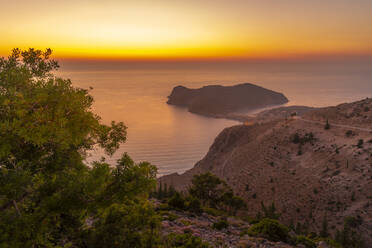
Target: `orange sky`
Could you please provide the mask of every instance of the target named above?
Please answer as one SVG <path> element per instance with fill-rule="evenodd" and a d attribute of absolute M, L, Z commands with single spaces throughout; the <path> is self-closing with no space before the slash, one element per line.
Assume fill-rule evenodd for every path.
<path fill-rule="evenodd" d="M 61 1 L 31 0 L 18 0 L 14 1 L 0 0 L 0 55 L 7 55 L 13 47 L 25 48 L 30 47 L 42 48 L 51 47 L 57 58 L 134 59 L 253 58 L 276 58 L 306 56 L 353 55 L 372 55 L 372 1 L 368 0 L 233 0 L 159 0 L 155 1 L 133 0 L 109 0 L 105 1 L 89 0 L 67 0 Z"/>

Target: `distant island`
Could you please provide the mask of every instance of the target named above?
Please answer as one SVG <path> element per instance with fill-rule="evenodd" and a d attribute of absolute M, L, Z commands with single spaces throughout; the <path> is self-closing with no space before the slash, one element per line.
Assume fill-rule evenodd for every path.
<path fill-rule="evenodd" d="M 173 105 L 187 107 L 189 112 L 207 116 L 218 117 L 226 117 L 238 111 L 249 111 L 272 106 L 285 104 L 289 100 L 281 93 L 277 92 L 249 83 L 245 83 L 232 86 L 211 85 L 196 89 L 192 89 L 182 86 L 178 86 L 173 89 L 168 99 L 167 103 Z"/>

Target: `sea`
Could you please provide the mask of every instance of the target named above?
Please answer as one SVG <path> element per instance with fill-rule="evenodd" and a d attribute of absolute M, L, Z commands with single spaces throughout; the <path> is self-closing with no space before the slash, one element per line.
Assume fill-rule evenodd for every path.
<path fill-rule="evenodd" d="M 104 124 L 112 121 L 123 121 L 128 128 L 127 142 L 111 157 L 106 157 L 107 162 L 114 164 L 121 155 L 126 151 L 136 162 L 147 161 L 158 167 L 158 176 L 174 173 L 181 173 L 193 167 L 195 163 L 203 158 L 216 137 L 224 128 L 241 124 L 232 120 L 210 118 L 190 113 L 185 108 L 167 105 L 167 97 L 175 86 L 181 85 L 192 88 L 197 88 L 207 85 L 231 85 L 248 82 L 282 93 L 289 99 L 288 105 L 303 105 L 317 107 L 324 107 L 358 100 L 372 96 L 372 61 L 366 60 L 344 59 L 340 61 L 336 60 L 304 61 L 222 61 L 213 62 L 203 61 L 193 62 L 189 61 L 179 62 L 104 61 L 94 60 L 85 61 L 77 60 L 70 60 L 60 61 L 59 76 L 71 79 L 75 86 L 83 88 L 93 88 L 90 92 L 94 98 L 93 111 L 101 117 Z M 94 149 L 88 157 L 87 162 L 98 160 L 104 155 L 100 149 Z"/>

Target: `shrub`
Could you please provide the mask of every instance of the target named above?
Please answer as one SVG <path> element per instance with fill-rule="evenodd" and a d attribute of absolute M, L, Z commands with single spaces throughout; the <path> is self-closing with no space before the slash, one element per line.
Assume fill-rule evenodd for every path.
<path fill-rule="evenodd" d="M 270 206 L 266 207 L 263 202 L 262 200 L 261 202 L 261 208 L 264 215 L 264 218 L 271 219 L 279 219 L 280 215 L 281 214 L 276 213 L 276 209 L 274 201 Z"/>
<path fill-rule="evenodd" d="M 348 130 L 345 134 L 348 138 L 349 137 L 353 135 L 353 131 L 352 130 Z"/>
<path fill-rule="evenodd" d="M 246 184 L 245 187 L 245 191 L 249 191 L 250 190 L 249 185 L 250 184 Z M 371 141 L 372 143 L 372 140 Z"/>
<path fill-rule="evenodd" d="M 204 242 L 198 237 L 194 236 L 189 233 L 183 234 L 178 234 L 172 233 L 165 238 L 164 244 L 165 248 L 172 248 L 176 247 L 185 248 L 207 248 L 211 246 L 206 242 Z"/>
<path fill-rule="evenodd" d="M 301 156 L 303 154 L 301 144 L 298 149 L 297 156 Z"/>
<path fill-rule="evenodd" d="M 201 210 L 206 213 L 213 216 L 220 216 L 224 214 L 224 212 L 213 208 L 205 207 Z"/>
<path fill-rule="evenodd" d="M 300 143 L 300 141 L 301 139 L 299 134 L 297 133 L 295 133 L 292 138 L 292 142 L 296 144 Z"/>
<path fill-rule="evenodd" d="M 362 220 L 360 216 L 358 216 L 358 218 L 351 216 L 349 216 L 344 219 L 345 226 L 346 225 L 350 227 L 355 228 L 356 228 L 360 225 L 362 224 Z"/>
<path fill-rule="evenodd" d="M 325 238 L 329 236 L 328 227 L 328 221 L 326 216 L 324 216 L 322 223 L 322 228 L 320 232 L 320 237 L 321 237 Z"/>
<path fill-rule="evenodd" d="M 166 220 L 173 221 L 177 220 L 179 217 L 179 216 L 172 213 L 167 213 L 166 218 Z"/>
<path fill-rule="evenodd" d="M 217 222 L 213 223 L 212 227 L 215 229 L 220 230 L 228 228 L 229 224 L 226 219 L 227 218 L 222 218 Z"/>
<path fill-rule="evenodd" d="M 341 247 L 359 248 L 366 247 L 364 242 L 361 236 L 360 232 L 357 228 L 362 222 L 362 220 L 359 216 L 358 218 L 352 217 L 346 217 L 344 221 L 344 226 L 342 230 L 341 231 L 337 230 L 335 240 L 343 246 Z"/>
<path fill-rule="evenodd" d="M 364 140 L 363 139 L 359 139 L 357 145 L 358 148 L 362 148 L 364 143 Z"/>
<path fill-rule="evenodd" d="M 314 134 L 312 132 L 308 133 L 307 133 L 302 137 L 296 132 L 292 137 L 292 142 L 296 144 L 300 144 L 302 145 L 306 143 L 311 142 L 315 140 Z"/>
<path fill-rule="evenodd" d="M 324 127 L 325 130 L 329 130 L 331 126 L 330 125 L 328 120 L 327 118 L 326 123 Z"/>
<path fill-rule="evenodd" d="M 285 226 L 281 224 L 276 220 L 270 219 L 264 218 L 266 219 L 263 219 L 258 223 L 251 226 L 248 231 L 248 234 L 252 236 L 257 236 L 269 239 L 270 240 L 275 242 L 280 241 L 287 242 L 289 237 L 288 233 L 289 229 Z"/>
<path fill-rule="evenodd" d="M 301 244 L 305 246 L 307 248 L 316 248 L 317 246 L 315 242 L 311 239 L 305 236 L 301 235 L 300 235 L 296 237 L 296 244 Z"/>
<path fill-rule="evenodd" d="M 185 209 L 185 200 L 179 192 L 175 192 L 173 196 L 169 199 L 168 204 L 169 206 L 177 209 L 181 209 L 181 210 Z"/>
<path fill-rule="evenodd" d="M 198 214 L 202 213 L 201 203 L 199 199 L 191 197 L 189 200 L 187 207 L 187 211 L 188 210 L 191 212 Z"/>

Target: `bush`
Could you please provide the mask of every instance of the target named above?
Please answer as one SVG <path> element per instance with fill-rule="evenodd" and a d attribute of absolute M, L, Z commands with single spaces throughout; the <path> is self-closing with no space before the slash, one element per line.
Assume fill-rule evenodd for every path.
<path fill-rule="evenodd" d="M 183 210 L 184 208 L 185 210 L 185 200 L 179 192 L 175 192 L 173 196 L 169 199 L 168 204 L 170 207 Z"/>
<path fill-rule="evenodd" d="M 164 219 L 171 221 L 174 221 L 178 219 L 180 217 L 178 215 L 171 213 L 167 213 L 169 214 L 165 214 L 167 215 L 162 218 L 166 218 Z"/>
<path fill-rule="evenodd" d="M 199 199 L 191 197 L 189 200 L 187 207 L 187 211 L 188 210 L 191 212 L 198 214 L 202 213 L 201 203 Z"/>
<path fill-rule="evenodd" d="M 166 239 L 164 242 L 164 247 L 167 248 L 172 248 L 176 247 L 185 248 L 207 248 L 211 246 L 206 242 L 203 242 L 200 238 L 192 235 L 188 233 L 184 234 L 176 234 L 172 233 L 166 237 Z"/>
<path fill-rule="evenodd" d="M 213 216 L 219 216 L 224 215 L 224 212 L 213 208 L 205 207 L 201 210 L 206 213 Z"/>
<path fill-rule="evenodd" d="M 301 244 L 305 246 L 307 248 L 316 248 L 317 246 L 315 242 L 311 239 L 305 236 L 301 235 L 296 237 L 296 244 Z"/>
<path fill-rule="evenodd" d="M 324 129 L 327 130 L 329 130 L 331 126 L 330 125 L 328 120 L 327 118 L 326 123 Z"/>
<path fill-rule="evenodd" d="M 295 133 L 292 138 L 292 142 L 295 144 L 301 143 L 300 142 L 301 139 L 299 134 L 297 133 Z"/>
<path fill-rule="evenodd" d="M 359 139 L 357 145 L 358 148 L 362 148 L 364 143 L 364 140 L 363 139 Z"/>
<path fill-rule="evenodd" d="M 296 132 L 292 137 L 292 142 L 295 144 L 300 144 L 302 145 L 315 140 L 314 134 L 312 132 L 308 133 L 306 133 L 302 138 L 299 133 Z"/>
<path fill-rule="evenodd" d="M 227 218 L 222 218 L 217 222 L 213 223 L 212 227 L 215 229 L 220 230 L 228 228 L 229 224 L 226 219 Z"/>
<path fill-rule="evenodd" d="M 353 136 L 353 134 L 354 134 L 352 130 L 349 130 L 344 134 L 348 137 Z"/>
<path fill-rule="evenodd" d="M 266 219 L 262 219 L 259 223 L 253 225 L 249 228 L 248 233 L 251 236 L 256 236 L 265 238 L 275 242 L 280 241 L 287 242 L 289 237 L 288 233 L 289 229 L 285 226 L 281 224 L 276 220 L 270 219 L 264 218 Z"/>

